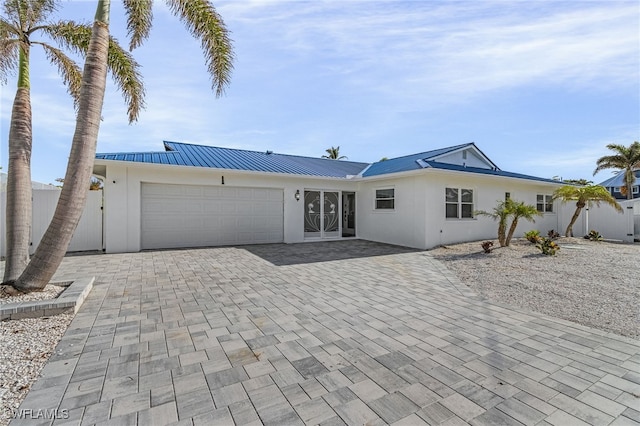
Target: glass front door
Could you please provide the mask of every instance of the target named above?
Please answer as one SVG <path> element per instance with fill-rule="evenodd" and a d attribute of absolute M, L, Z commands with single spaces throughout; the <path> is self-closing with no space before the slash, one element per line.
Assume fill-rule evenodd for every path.
<path fill-rule="evenodd" d="M 336 191 L 305 190 L 304 195 L 304 238 L 334 238 L 340 236 L 340 193 Z"/>

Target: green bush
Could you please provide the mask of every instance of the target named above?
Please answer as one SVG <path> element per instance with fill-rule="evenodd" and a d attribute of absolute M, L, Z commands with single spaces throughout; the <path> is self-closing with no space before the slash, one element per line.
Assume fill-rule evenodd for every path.
<path fill-rule="evenodd" d="M 560 248 L 552 239 L 548 238 L 541 238 L 539 242 L 535 245 L 540 251 L 541 249 L 542 254 L 551 256 L 555 255 Z"/>
<path fill-rule="evenodd" d="M 540 236 L 540 232 L 537 230 L 532 230 L 524 233 L 524 237 L 530 242 L 535 244 L 538 243 L 541 238 Z"/>

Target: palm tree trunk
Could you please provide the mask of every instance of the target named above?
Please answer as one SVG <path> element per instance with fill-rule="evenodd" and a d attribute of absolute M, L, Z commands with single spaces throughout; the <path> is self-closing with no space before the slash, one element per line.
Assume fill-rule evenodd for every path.
<path fill-rule="evenodd" d="M 499 244 L 502 248 L 503 247 L 507 245 L 506 240 L 506 220 L 500 220 L 498 228 L 498 238 Z"/>
<path fill-rule="evenodd" d="M 29 76 L 29 46 L 21 46 L 19 55 L 19 67 L 18 86 L 12 109 L 9 138 L 9 155 L 7 185 L 6 222 L 6 262 L 3 280 L 3 284 L 12 284 L 24 270 L 29 262 L 29 252 L 32 215 L 32 195 L 30 162 L 32 150 L 32 119 L 30 99 Z"/>
<path fill-rule="evenodd" d="M 572 237 L 573 235 L 572 228 L 580 214 L 582 207 L 578 206 L 577 206 L 575 211 L 566 230 L 565 235 L 567 237 Z"/>
<path fill-rule="evenodd" d="M 511 224 L 506 238 L 505 245 L 508 246 L 510 245 L 510 242 L 514 234 L 518 224 L 518 217 L 514 217 L 514 218 Z"/>
<path fill-rule="evenodd" d="M 18 278 L 29 262 L 29 249 L 32 212 L 32 194 L 30 165 L 32 142 L 31 110 L 29 88 L 18 88 L 14 102 L 11 119 L 9 141 L 9 157 L 7 183 L 6 223 L 6 262 L 3 280 L 4 284 L 10 284 Z"/>
<path fill-rule="evenodd" d="M 62 261 L 85 206 L 96 149 L 101 114 L 106 84 L 109 31 L 108 21 L 110 0 L 99 0 L 83 74 L 79 105 L 75 131 L 65 178 L 65 182 L 52 220 L 30 263 L 13 286 L 21 291 L 32 291 L 44 288 L 53 276 Z"/>

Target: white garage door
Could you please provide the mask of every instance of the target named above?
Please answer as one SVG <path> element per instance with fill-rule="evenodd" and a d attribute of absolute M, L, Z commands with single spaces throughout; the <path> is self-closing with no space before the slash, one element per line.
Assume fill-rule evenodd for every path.
<path fill-rule="evenodd" d="M 283 242 L 283 189 L 277 189 L 216 186 L 173 185 L 142 183 L 141 209 L 142 249 L 190 247 Z"/>

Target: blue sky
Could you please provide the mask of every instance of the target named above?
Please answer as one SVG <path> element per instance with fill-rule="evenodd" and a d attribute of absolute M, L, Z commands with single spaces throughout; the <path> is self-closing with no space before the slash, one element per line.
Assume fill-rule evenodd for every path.
<path fill-rule="evenodd" d="M 199 45 L 160 1 L 155 8 L 154 28 L 147 43 L 133 52 L 143 68 L 147 107 L 136 124 L 128 125 L 123 100 L 109 79 L 97 152 L 159 151 L 164 140 L 320 157 L 329 146 L 340 146 L 340 153 L 350 160 L 368 162 L 474 141 L 501 169 L 544 177 L 585 178 L 600 182 L 612 175 L 607 170 L 592 177 L 596 159 L 609 153 L 606 143 L 628 144 L 640 139 L 640 4 L 636 1 L 374 1 L 269 1 L 235 0 L 213 2 L 232 33 L 237 58 L 230 87 L 223 98 L 213 96 Z M 34 127 L 33 180 L 49 183 L 64 175 L 75 122 L 73 106 L 57 74 L 35 47 L 32 52 L 32 99 Z M 1 88 L 0 133 L 0 164 L 6 172 L 8 127 L 16 79 Z M 65 1 L 57 14 L 62 18 L 88 21 L 94 16 L 95 1 Z M 122 8 L 115 0 L 110 32 L 127 45 Z"/>

